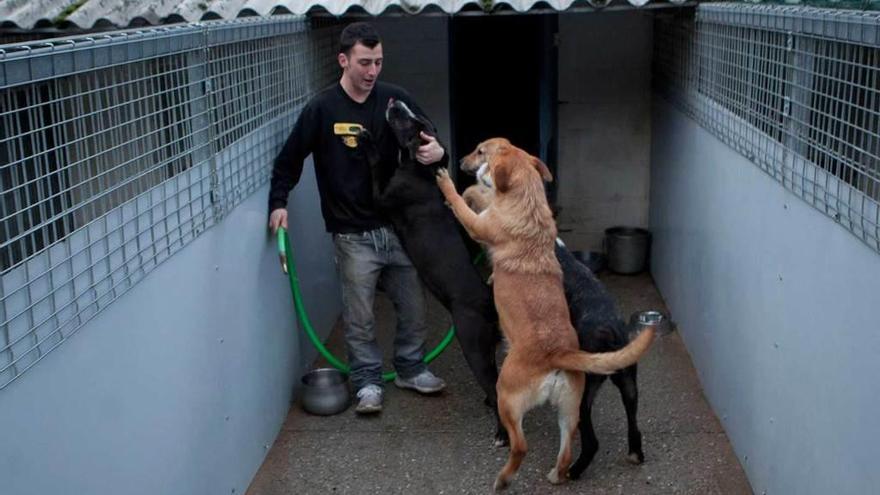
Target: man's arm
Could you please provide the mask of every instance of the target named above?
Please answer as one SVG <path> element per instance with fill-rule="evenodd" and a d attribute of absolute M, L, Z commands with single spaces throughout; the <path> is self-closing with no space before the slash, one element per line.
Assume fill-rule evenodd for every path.
<path fill-rule="evenodd" d="M 287 199 L 290 192 L 300 179 L 302 173 L 304 160 L 313 150 L 319 126 L 316 113 L 311 104 L 307 105 L 298 118 L 291 133 L 274 162 L 270 184 L 269 198 L 268 202 L 270 215 L 269 227 L 274 233 L 280 227 L 287 228 Z"/>

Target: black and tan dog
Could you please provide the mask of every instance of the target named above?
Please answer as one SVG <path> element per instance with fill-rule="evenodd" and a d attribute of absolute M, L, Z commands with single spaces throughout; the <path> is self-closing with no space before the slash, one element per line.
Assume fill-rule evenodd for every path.
<path fill-rule="evenodd" d="M 480 386 L 486 394 L 486 402 L 497 415 L 496 385 L 498 372 L 495 356 L 495 348 L 500 336 L 490 288 L 484 282 L 473 263 L 460 229 L 436 185 L 435 174 L 440 164 L 424 165 L 416 161 L 415 154 L 422 142 L 420 132 L 435 135 L 434 127 L 425 119 L 416 115 L 401 101 L 390 101 L 385 116 L 399 145 L 399 160 L 395 170 L 379 170 L 380 164 L 373 140 L 366 131 L 358 135 L 358 144 L 373 168 L 373 193 L 376 203 L 387 215 L 426 287 L 451 314 L 457 337 L 468 365 Z M 495 437 L 496 444 L 506 444 L 507 436 L 499 421 Z"/>
<path fill-rule="evenodd" d="M 577 260 L 574 256 L 561 242 L 557 242 L 555 253 L 562 268 L 564 289 L 568 303 L 572 322 L 577 332 L 580 348 L 592 352 L 607 352 L 619 350 L 628 344 L 636 329 L 622 320 L 618 314 L 612 297 L 604 286 L 588 268 Z M 637 363 L 610 375 L 611 381 L 619 390 L 627 417 L 628 447 L 627 461 L 638 465 L 645 460 L 642 448 L 642 436 L 637 423 L 638 396 L 637 377 Z M 587 373 L 585 393 L 580 405 L 580 416 L 581 450 L 580 455 L 570 468 L 569 476 L 576 480 L 589 465 L 598 450 L 598 443 L 591 417 L 593 403 L 600 387 L 609 376 Z"/>

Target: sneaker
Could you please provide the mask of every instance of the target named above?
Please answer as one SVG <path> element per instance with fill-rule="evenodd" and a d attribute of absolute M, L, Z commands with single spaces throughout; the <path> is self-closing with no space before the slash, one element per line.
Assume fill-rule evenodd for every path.
<path fill-rule="evenodd" d="M 376 385 L 371 384 L 363 387 L 358 391 L 356 395 L 359 400 L 359 402 L 355 409 L 356 413 L 363 414 L 368 414 L 377 413 L 382 410 L 383 394 L 382 388 Z"/>
<path fill-rule="evenodd" d="M 429 370 L 425 370 L 418 375 L 408 378 L 402 378 L 398 375 L 394 382 L 397 387 L 415 390 L 423 394 L 429 394 L 438 392 L 444 389 L 446 385 L 444 381 L 429 371 Z"/>

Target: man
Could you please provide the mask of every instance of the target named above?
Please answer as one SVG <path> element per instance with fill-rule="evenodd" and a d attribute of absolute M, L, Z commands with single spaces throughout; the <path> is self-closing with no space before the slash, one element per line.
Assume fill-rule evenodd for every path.
<path fill-rule="evenodd" d="M 396 160 L 397 148 L 393 135 L 383 116 L 389 99 L 402 100 L 418 113 L 424 115 L 404 90 L 396 86 L 378 82 L 383 60 L 382 44 L 377 31 L 368 23 L 353 23 L 341 32 L 338 59 L 343 72 L 339 82 L 316 95 L 305 107 L 274 164 L 269 199 L 269 227 L 274 232 L 281 226 L 287 228 L 287 195 L 300 178 L 304 159 L 313 153 L 323 216 L 327 231 L 332 233 L 342 291 L 343 315 L 351 378 L 359 400 L 356 410 L 359 414 L 381 412 L 383 394 L 381 374 L 382 356 L 375 337 L 373 306 L 376 287 L 379 280 L 399 313 L 393 363 L 398 375 L 395 385 L 425 393 L 433 393 L 444 389 L 445 383 L 429 371 L 423 361 L 426 331 L 424 293 L 416 272 L 389 223 L 373 205 L 370 167 L 358 146 L 357 135 L 363 128 L 370 132 L 385 164 Z M 423 165 L 447 159 L 445 151 L 435 138 L 422 133 L 423 143 L 416 158 Z"/>

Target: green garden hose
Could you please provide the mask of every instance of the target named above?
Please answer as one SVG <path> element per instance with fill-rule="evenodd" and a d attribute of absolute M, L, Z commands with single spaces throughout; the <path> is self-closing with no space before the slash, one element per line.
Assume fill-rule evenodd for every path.
<path fill-rule="evenodd" d="M 277 233 L 278 251 L 283 271 L 288 274 L 296 312 L 301 325 L 309 339 L 321 355 L 335 368 L 347 374 L 351 371 L 348 365 L 342 362 L 327 349 L 318 337 L 307 314 L 303 303 L 292 249 L 286 229 L 280 227 Z M 429 363 L 445 350 L 454 337 L 456 328 L 452 325 L 443 340 L 423 358 L 424 363 Z M 392 381 L 396 376 L 396 372 L 390 371 L 382 374 L 384 382 Z"/>

